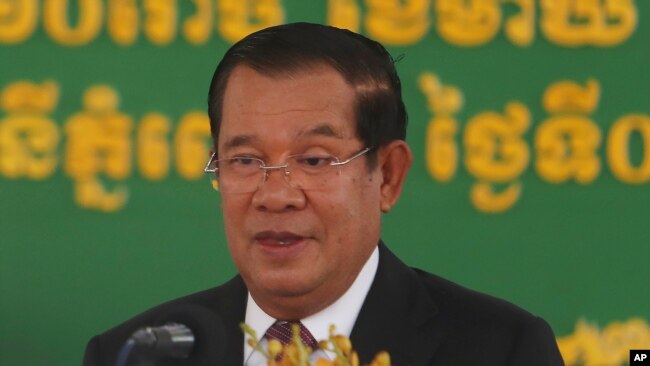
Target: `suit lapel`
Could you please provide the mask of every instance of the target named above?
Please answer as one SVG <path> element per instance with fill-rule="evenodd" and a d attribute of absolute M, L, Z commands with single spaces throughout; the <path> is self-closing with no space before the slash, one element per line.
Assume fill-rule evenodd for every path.
<path fill-rule="evenodd" d="M 219 287 L 215 293 L 211 301 L 209 306 L 213 307 L 222 318 L 227 336 L 226 343 L 223 347 L 225 357 L 218 363 L 221 365 L 243 365 L 244 338 L 244 334 L 240 327 L 240 323 L 244 322 L 247 297 L 247 289 L 241 277 L 238 275 L 224 285 Z"/>
<path fill-rule="evenodd" d="M 357 319 L 351 335 L 352 344 L 359 354 L 362 364 L 369 363 L 377 352 L 384 350 L 388 351 L 393 365 L 399 366 L 418 365 L 428 365 L 441 339 L 441 334 L 434 324 L 437 308 L 417 274 L 398 259 L 381 241 L 379 245 L 380 255 L 377 273 Z"/>

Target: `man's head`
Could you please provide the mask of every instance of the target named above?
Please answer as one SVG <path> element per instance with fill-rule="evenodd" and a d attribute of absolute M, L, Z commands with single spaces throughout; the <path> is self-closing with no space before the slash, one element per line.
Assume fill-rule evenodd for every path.
<path fill-rule="evenodd" d="M 245 165 L 261 161 L 267 166 L 280 166 L 291 160 L 290 170 L 281 169 L 265 171 L 253 169 L 255 182 L 252 189 L 240 190 L 247 182 L 239 178 L 227 181 L 225 162 L 221 162 L 222 207 L 227 238 L 233 259 L 256 302 L 271 316 L 281 319 L 297 319 L 315 313 L 332 303 L 348 289 L 379 241 L 381 213 L 389 210 L 396 202 L 412 159 L 410 151 L 404 140 L 406 119 L 399 82 L 390 57 L 381 45 L 347 31 L 313 24 L 293 24 L 266 29 L 248 36 L 230 49 L 218 67 L 211 86 L 209 103 L 211 124 L 218 159 L 231 159 L 228 164 Z M 344 165 L 334 165 L 309 178 L 310 184 L 297 183 L 299 168 L 335 161 L 345 161 L 367 148 L 372 155 L 361 155 Z M 295 155 L 308 156 L 296 160 Z"/>
<path fill-rule="evenodd" d="M 289 78 L 299 73 L 310 72 L 323 66 L 328 66 L 337 71 L 354 91 L 354 110 L 357 135 L 366 146 L 378 147 L 394 140 L 406 140 L 407 115 L 401 95 L 401 83 L 394 66 L 394 60 L 381 44 L 353 32 L 328 26 L 306 23 L 292 23 L 268 28 L 249 35 L 231 47 L 226 53 L 215 71 L 209 90 L 208 105 L 212 135 L 216 147 L 221 126 L 223 96 L 231 73 L 237 66 L 245 65 L 264 75 L 277 78 Z M 368 153 L 370 164 L 374 164 L 376 149 Z"/>

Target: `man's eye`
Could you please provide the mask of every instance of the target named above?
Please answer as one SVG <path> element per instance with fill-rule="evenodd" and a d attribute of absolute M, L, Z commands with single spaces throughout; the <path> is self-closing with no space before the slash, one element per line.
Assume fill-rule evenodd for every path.
<path fill-rule="evenodd" d="M 241 157 L 234 157 L 230 159 L 229 160 L 229 165 L 233 167 L 244 167 L 255 166 L 255 165 L 258 161 L 257 159 L 250 157 L 243 156 Z"/>
<path fill-rule="evenodd" d="M 254 161 L 255 160 L 249 157 L 236 157 L 234 158 L 233 159 L 234 163 L 244 165 L 248 165 L 253 163 Z"/>
<path fill-rule="evenodd" d="M 303 157 L 296 157 L 296 161 L 300 166 L 312 168 L 323 167 L 329 165 L 333 158 L 326 156 L 305 156 Z"/>

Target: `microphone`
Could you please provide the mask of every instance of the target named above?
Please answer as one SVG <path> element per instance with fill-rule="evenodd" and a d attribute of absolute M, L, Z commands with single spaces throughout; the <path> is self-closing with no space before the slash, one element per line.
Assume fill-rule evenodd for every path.
<path fill-rule="evenodd" d="M 156 327 L 145 327 L 134 332 L 130 339 L 134 342 L 134 348 L 149 352 L 153 358 L 172 357 L 170 358 L 184 359 L 188 357 L 194 345 L 195 338 L 192 330 L 183 324 L 173 323 L 169 323 L 165 325 Z"/>
<path fill-rule="evenodd" d="M 135 331 L 123 346 L 117 359 L 117 366 L 135 365 L 139 366 L 150 365 L 209 365 L 220 364 L 224 354 L 226 340 L 223 322 L 217 313 L 205 307 L 192 304 L 185 304 L 172 307 L 149 326 L 143 327 Z"/>

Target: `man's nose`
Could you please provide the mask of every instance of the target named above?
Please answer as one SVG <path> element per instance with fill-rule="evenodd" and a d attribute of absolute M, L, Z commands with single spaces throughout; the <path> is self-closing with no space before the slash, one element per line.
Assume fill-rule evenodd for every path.
<path fill-rule="evenodd" d="M 276 169 L 267 170 L 265 179 L 254 194 L 252 202 L 255 208 L 263 211 L 280 212 L 287 210 L 295 210 L 304 208 L 306 201 L 305 193 L 300 189 L 292 187 L 289 182 L 290 178 L 284 168 Z"/>

